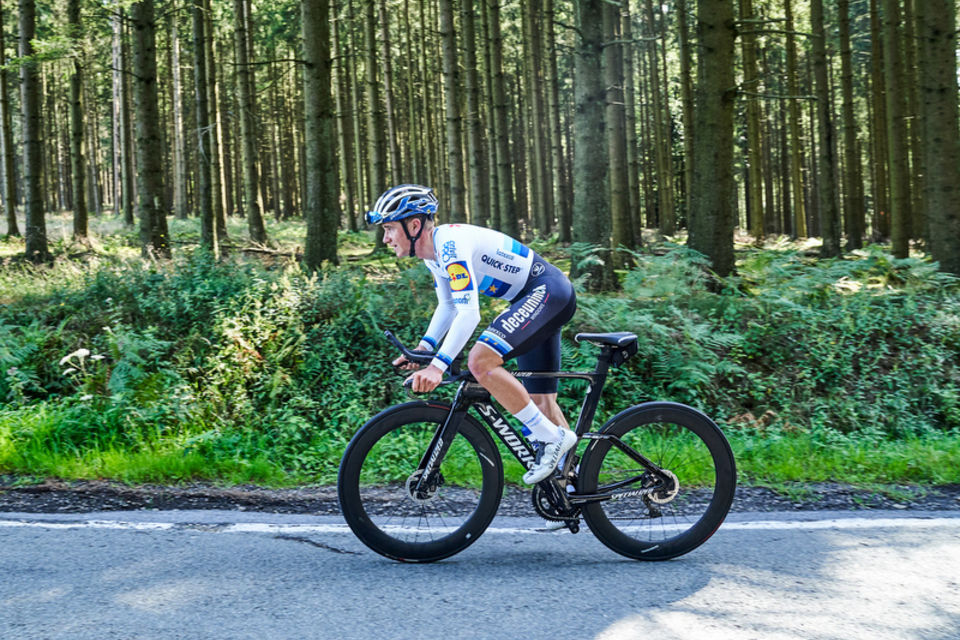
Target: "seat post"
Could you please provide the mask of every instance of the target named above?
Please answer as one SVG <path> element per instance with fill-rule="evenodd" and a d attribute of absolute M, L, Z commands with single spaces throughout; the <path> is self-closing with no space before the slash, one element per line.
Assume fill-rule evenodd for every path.
<path fill-rule="evenodd" d="M 596 373 L 607 374 L 609 370 L 615 348 L 607 345 L 604 345 L 597 357 L 597 365 L 595 371 Z"/>

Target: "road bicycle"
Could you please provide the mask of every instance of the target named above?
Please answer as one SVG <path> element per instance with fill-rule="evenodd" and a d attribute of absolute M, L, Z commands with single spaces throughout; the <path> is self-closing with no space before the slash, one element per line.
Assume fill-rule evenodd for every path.
<path fill-rule="evenodd" d="M 614 415 L 597 431 L 590 430 L 610 367 L 617 367 L 637 352 L 637 336 L 624 333 L 578 333 L 577 342 L 586 341 L 601 348 L 594 372 L 511 372 L 518 378 L 538 377 L 585 380 L 589 383 L 575 427 L 579 440 L 552 475 L 532 488 L 533 510 L 546 520 L 558 522 L 577 534 L 582 519 L 602 543 L 619 554 L 638 560 L 666 560 L 685 554 L 703 544 L 719 528 L 731 506 L 737 482 L 734 456 L 724 434 L 708 416 L 694 408 L 674 402 L 656 401 L 635 405 Z M 391 559 L 409 562 L 433 562 L 452 556 L 475 542 L 494 519 L 504 490 L 503 460 L 491 432 L 526 469 L 535 464 L 535 450 L 493 405 L 489 394 L 457 359 L 442 384 L 460 385 L 452 402 L 431 399 L 400 404 L 380 412 L 359 429 L 345 450 L 338 474 L 338 495 L 342 513 L 355 535 L 372 550 Z M 410 362 L 427 364 L 434 354 L 408 350 L 389 331 L 384 334 Z M 489 430 L 468 411 L 474 408 Z"/>

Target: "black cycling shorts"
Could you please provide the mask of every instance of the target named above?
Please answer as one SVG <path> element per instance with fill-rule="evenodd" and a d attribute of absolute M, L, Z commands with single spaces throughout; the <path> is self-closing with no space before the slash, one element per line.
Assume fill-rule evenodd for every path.
<path fill-rule="evenodd" d="M 480 336 L 478 341 L 496 351 L 505 361 L 516 357 L 518 369 L 525 371 L 559 371 L 561 362 L 561 329 L 574 315 L 576 308 L 576 295 L 572 285 L 564 273 L 535 253 L 530 275 L 526 284 L 507 310 L 496 317 Z M 557 378 L 521 379 L 529 393 L 557 393 L 558 383 Z"/>

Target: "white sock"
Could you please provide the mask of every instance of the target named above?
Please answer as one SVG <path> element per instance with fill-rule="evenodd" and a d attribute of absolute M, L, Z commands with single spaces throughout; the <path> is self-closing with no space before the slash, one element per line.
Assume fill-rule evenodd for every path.
<path fill-rule="evenodd" d="M 534 439 L 545 443 L 558 442 L 562 439 L 563 435 L 561 429 L 547 418 L 537 407 L 532 400 L 531 400 L 525 408 L 513 415 L 523 423 L 526 428 L 523 435 L 529 435 Z"/>

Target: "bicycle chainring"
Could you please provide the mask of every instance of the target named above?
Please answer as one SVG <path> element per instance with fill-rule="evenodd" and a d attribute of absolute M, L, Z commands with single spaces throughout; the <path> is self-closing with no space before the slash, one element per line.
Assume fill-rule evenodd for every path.
<path fill-rule="evenodd" d="M 564 512 L 561 508 L 553 503 L 547 493 L 540 485 L 535 485 L 532 491 L 532 500 L 535 511 L 545 520 L 565 523 L 578 520 L 578 514 L 576 509 L 573 513 L 568 512 Z"/>

